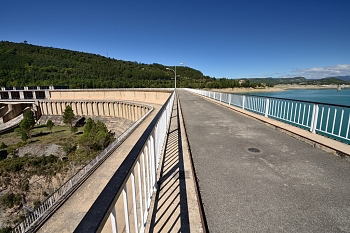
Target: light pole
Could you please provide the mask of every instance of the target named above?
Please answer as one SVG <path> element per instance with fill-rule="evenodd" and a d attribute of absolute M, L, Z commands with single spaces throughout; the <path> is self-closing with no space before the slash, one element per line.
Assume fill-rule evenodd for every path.
<path fill-rule="evenodd" d="M 168 68 L 165 69 L 170 70 L 174 72 L 175 76 L 175 90 L 176 88 L 176 67 L 175 65 L 175 70 Z"/>
<path fill-rule="evenodd" d="M 175 76 L 175 88 L 174 88 L 176 91 L 176 77 L 177 79 L 176 75 L 176 66 L 174 66 L 175 68 L 174 70 L 169 68 L 165 68 L 168 70 L 170 70 L 174 72 Z M 182 63 L 178 63 L 181 65 L 185 64 L 181 62 Z"/>

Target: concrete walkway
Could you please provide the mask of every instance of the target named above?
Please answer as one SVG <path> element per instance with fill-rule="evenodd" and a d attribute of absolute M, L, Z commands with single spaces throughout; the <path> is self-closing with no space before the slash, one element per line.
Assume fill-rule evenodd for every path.
<path fill-rule="evenodd" d="M 196 174 L 197 176 L 206 219 L 207 227 L 210 232 L 350 232 L 350 163 L 346 160 L 292 137 L 261 121 L 246 116 L 180 89 L 179 95 Z"/>
<path fill-rule="evenodd" d="M 153 199 L 154 204 L 150 211 L 150 217 L 148 221 L 148 225 L 145 232 L 203 232 L 202 224 L 200 216 L 200 212 L 198 206 L 198 202 L 190 159 L 189 150 L 184 132 L 181 110 L 178 105 L 177 100 L 175 100 L 172 112 L 169 128 L 165 145 L 164 152 L 159 171 L 158 191 Z"/>

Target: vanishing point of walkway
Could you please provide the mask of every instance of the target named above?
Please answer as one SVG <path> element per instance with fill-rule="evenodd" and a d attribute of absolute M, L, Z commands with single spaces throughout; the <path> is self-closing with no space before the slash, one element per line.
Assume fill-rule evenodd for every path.
<path fill-rule="evenodd" d="M 187 91 L 179 90 L 179 97 L 200 191 L 209 232 L 350 232 L 350 163 L 346 160 L 291 137 L 262 122 L 246 116 L 206 100 Z"/>

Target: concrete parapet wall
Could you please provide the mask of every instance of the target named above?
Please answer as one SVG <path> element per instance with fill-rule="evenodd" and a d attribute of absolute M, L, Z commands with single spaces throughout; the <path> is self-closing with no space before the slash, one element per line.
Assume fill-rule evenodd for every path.
<path fill-rule="evenodd" d="M 32 108 L 33 106 L 33 104 L 9 104 L 8 107 L 8 111 L 2 116 L 3 122 L 4 123 L 5 123 L 15 118 L 23 113 L 26 108 Z"/>
<path fill-rule="evenodd" d="M 98 116 L 115 117 L 119 117 L 127 119 L 127 120 L 136 121 L 149 111 L 152 107 L 145 104 L 122 101 L 102 101 L 96 100 L 92 101 L 72 100 L 67 101 L 63 100 L 58 100 L 56 101 L 52 100 L 50 101 L 42 101 L 38 102 L 42 115 L 63 115 L 66 106 L 71 106 L 75 115 L 84 116 Z"/>
<path fill-rule="evenodd" d="M 104 116 L 121 117 L 133 121 L 135 121 L 145 114 L 151 107 L 146 104 L 154 104 L 163 105 L 170 95 L 172 90 L 162 89 L 82 89 L 75 89 L 71 90 L 67 89 L 63 89 L 55 90 L 53 89 L 42 91 L 39 97 L 44 98 L 43 100 L 37 99 L 36 89 L 29 93 L 34 95 L 31 103 L 27 98 L 31 99 L 31 96 L 25 98 L 23 91 L 19 91 L 19 99 L 14 100 L 11 98 L 0 98 L 2 105 L 9 106 L 0 110 L 3 117 L 4 122 L 8 121 L 22 113 L 23 109 L 28 106 L 32 106 L 35 112 L 37 119 L 39 119 L 41 115 L 62 115 L 67 105 L 70 105 L 76 115 L 85 116 Z M 7 95 L 9 91 L 3 91 L 0 94 Z M 24 102 L 28 102 L 25 107 L 21 107 Z"/>
<path fill-rule="evenodd" d="M 164 104 L 168 97 L 170 96 L 171 92 L 164 91 L 148 90 L 127 90 L 113 89 L 93 90 L 95 89 L 87 90 L 83 90 L 78 89 L 74 90 L 50 90 L 50 100 L 89 100 L 120 101 L 118 100 L 125 101 L 131 101 L 149 103 L 153 103 L 161 105 Z"/>

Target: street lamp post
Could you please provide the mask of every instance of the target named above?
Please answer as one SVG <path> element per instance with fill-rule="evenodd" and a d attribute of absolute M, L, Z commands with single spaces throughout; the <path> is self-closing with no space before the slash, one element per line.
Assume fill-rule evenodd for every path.
<path fill-rule="evenodd" d="M 176 88 L 176 67 L 175 65 L 175 70 L 168 68 L 165 69 L 170 70 L 174 72 L 175 76 L 175 90 Z"/>
<path fill-rule="evenodd" d="M 176 66 L 174 66 L 174 70 L 169 68 L 165 68 L 168 70 L 170 70 L 174 72 L 175 76 L 175 88 L 174 88 L 176 91 L 176 77 L 177 79 L 176 72 Z M 180 65 L 181 65 L 185 64 L 181 62 Z"/>

